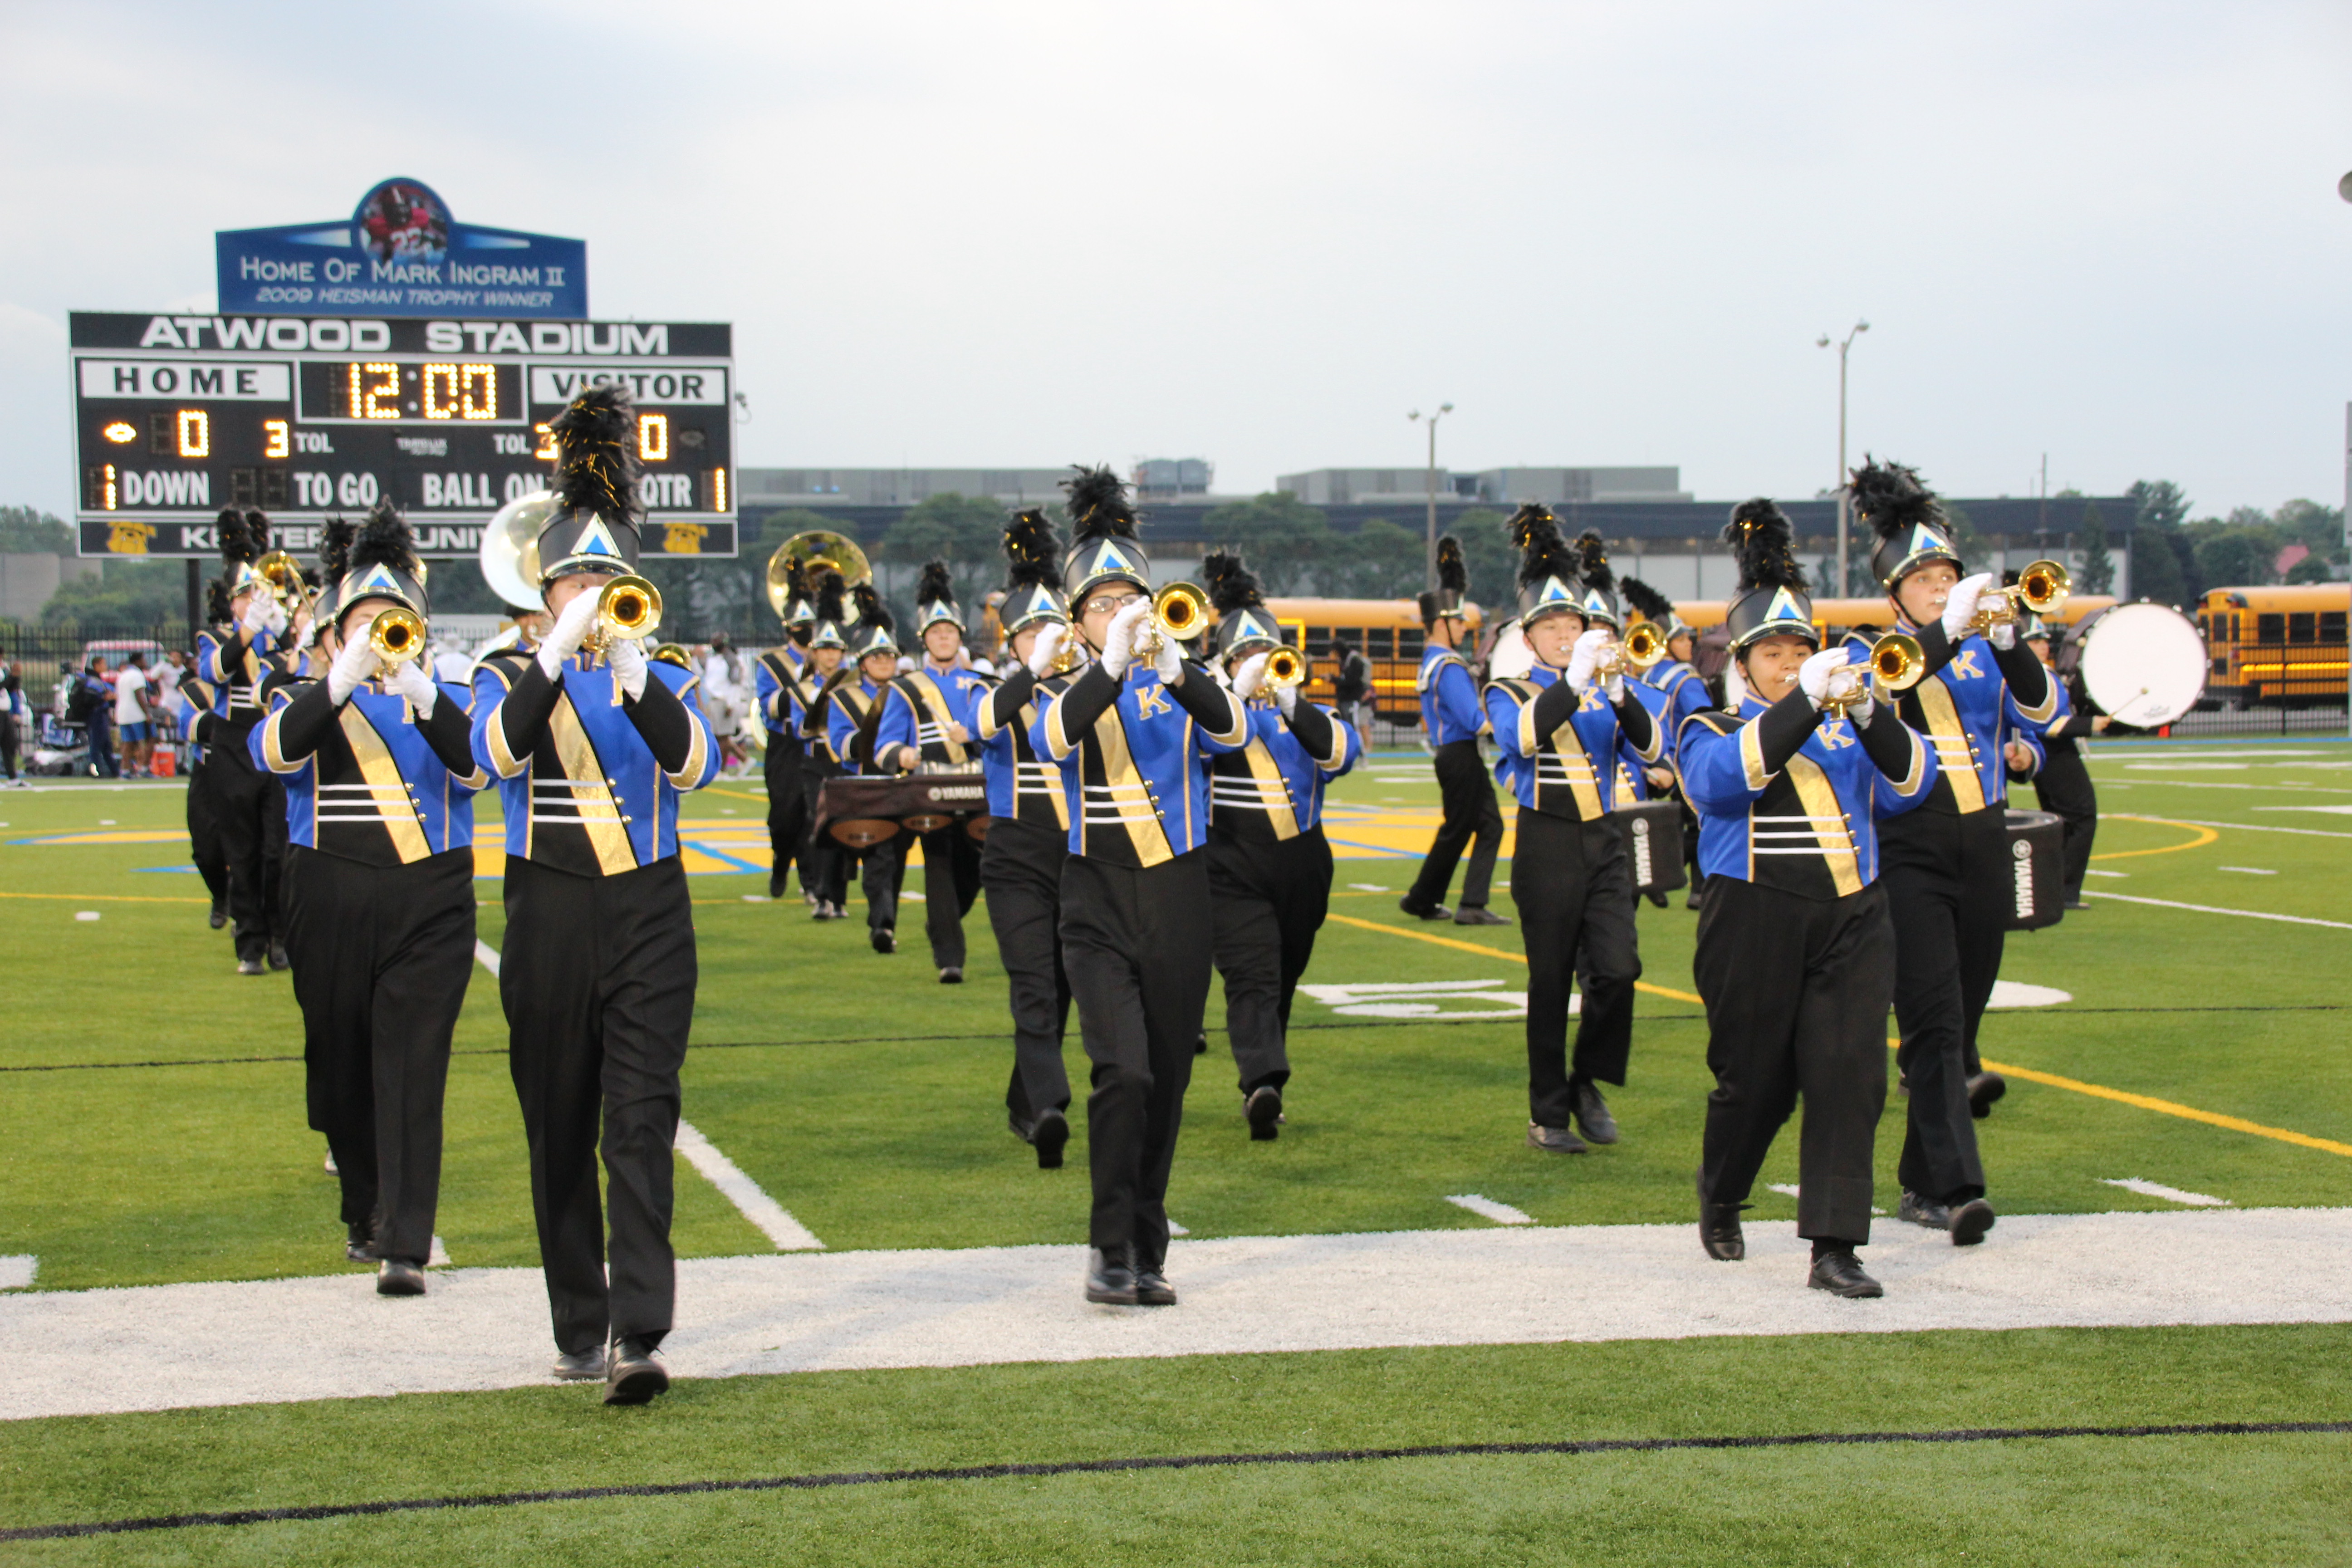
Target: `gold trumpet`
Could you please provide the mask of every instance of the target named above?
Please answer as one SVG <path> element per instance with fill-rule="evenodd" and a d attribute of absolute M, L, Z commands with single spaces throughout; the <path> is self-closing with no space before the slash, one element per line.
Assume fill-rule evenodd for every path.
<path fill-rule="evenodd" d="M 1167 637 L 1181 642 L 1189 640 L 1208 624 L 1211 610 L 1205 590 L 1189 581 L 1177 581 L 1161 587 L 1153 596 L 1151 614 L 1136 643 L 1136 655 L 1146 659 L 1156 656 Z"/>
<path fill-rule="evenodd" d="M 1997 626 L 2018 621 L 2020 609 L 2044 616 L 2062 605 L 2072 592 L 2071 574 L 2062 563 L 2046 558 L 2030 563 L 2020 574 L 2019 583 L 1993 590 L 1981 596 L 1971 625 L 1977 631 L 1989 631 Z"/>
<path fill-rule="evenodd" d="M 420 656 L 424 650 L 425 627 L 423 619 L 413 611 L 394 605 L 381 611 L 371 622 L 368 633 L 369 645 L 382 664 L 388 668 Z"/>
<path fill-rule="evenodd" d="M 1297 688 L 1308 679 L 1309 673 L 1306 660 L 1297 650 L 1287 647 L 1280 647 L 1269 653 L 1264 672 L 1264 684 L 1270 689 Z"/>
<path fill-rule="evenodd" d="M 635 574 L 614 577 L 604 586 L 599 595 L 593 641 L 599 652 L 616 641 L 641 639 L 654 633 L 661 623 L 663 608 L 661 593 L 652 582 Z"/>
<path fill-rule="evenodd" d="M 1898 632 L 1883 635 L 1871 647 L 1867 660 L 1868 678 L 1845 693 L 1824 699 L 1822 710 L 1830 717 L 1843 718 L 1851 705 L 1861 701 L 1873 687 L 1887 694 L 1909 689 L 1919 682 L 1925 672 L 1925 650 L 1915 638 Z"/>
<path fill-rule="evenodd" d="M 309 602 L 309 593 L 299 561 L 289 552 L 281 550 L 267 552 L 255 563 L 255 571 L 268 585 L 273 595 L 290 616 Z"/>
<path fill-rule="evenodd" d="M 1603 649 L 1595 672 L 1601 674 L 1620 674 L 1648 669 L 1664 658 L 1667 650 L 1664 628 L 1649 619 L 1634 622 L 1620 641 L 1613 642 Z"/>

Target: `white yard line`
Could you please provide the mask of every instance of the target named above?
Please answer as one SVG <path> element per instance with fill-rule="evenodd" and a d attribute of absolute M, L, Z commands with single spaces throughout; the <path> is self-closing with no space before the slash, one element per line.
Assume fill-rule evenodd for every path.
<path fill-rule="evenodd" d="M 2252 911 L 2128 895 L 2085 889 L 2082 896 L 2085 898 L 2101 899 L 2211 914 L 2319 926 L 2334 929 L 2352 930 L 2352 923 L 2264 911 Z"/>
<path fill-rule="evenodd" d="M 38 1260 L 37 1255 L 0 1255 L 0 1290 L 30 1289 L 37 1276 Z"/>
<path fill-rule="evenodd" d="M 2104 1184 L 2194 1207 L 2219 1207 L 2231 1206 L 2229 1199 L 2188 1191 L 2137 1178 L 2102 1179 Z"/>
<path fill-rule="evenodd" d="M 489 947 L 487 942 L 478 939 L 475 950 L 475 958 L 496 978 L 500 974 L 500 955 L 498 951 Z"/>
<path fill-rule="evenodd" d="M 679 1121 L 675 1148 L 781 1251 L 820 1250 L 824 1245 L 768 1194 L 688 1121 Z"/>
<path fill-rule="evenodd" d="M 2236 866 L 2218 866 L 2216 869 L 2227 872 L 2259 875 L 2275 875 L 2279 873 L 2274 869 Z"/>
<path fill-rule="evenodd" d="M 664 1345 L 675 1373 L 688 1378 L 794 1372 L 1367 1348 L 1956 1329 L 2352 1321 L 2352 1209 L 2235 1209 L 2057 1216 L 2004 1215 L 1984 1246 L 1955 1249 L 1946 1235 L 1903 1224 L 1876 1226 L 1864 1262 L 1888 1289 L 1885 1300 L 1851 1302 L 1805 1289 L 1808 1250 L 1790 1222 L 1748 1221 L 1745 1263 L 1716 1263 L 1699 1248 L 1695 1225 L 1493 1228 L 1185 1241 L 1171 1248 L 1168 1273 L 1183 1304 L 1166 1310 L 1094 1308 L 1082 1301 L 1083 1247 L 791 1254 L 679 1262 L 677 1328 Z M 0 1387 L 0 1418 L 544 1384 L 553 1352 L 537 1268 L 436 1271 L 424 1298 L 380 1299 L 363 1276 L 0 1296 L 0 1343 L 39 1347 Z"/>
<path fill-rule="evenodd" d="M 2144 821 L 2240 830 L 2340 838 L 2352 838 L 2352 834 L 2276 826 L 2165 817 L 2161 818 L 2132 814 L 2108 813 L 2110 819 Z"/>
<path fill-rule="evenodd" d="M 1530 1225 L 1534 1223 L 1532 1216 L 1515 1207 L 1475 1194 L 1447 1195 L 1445 1201 L 1500 1225 L 1512 1226 Z"/>

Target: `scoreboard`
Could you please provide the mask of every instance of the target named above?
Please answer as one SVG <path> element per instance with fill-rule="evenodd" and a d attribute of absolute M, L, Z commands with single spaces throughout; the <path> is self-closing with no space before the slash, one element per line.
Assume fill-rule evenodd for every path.
<path fill-rule="evenodd" d="M 731 326 L 713 323 L 192 316 L 73 312 L 70 331 L 81 555 L 216 556 L 215 518 L 224 506 L 252 507 L 268 513 L 279 545 L 307 556 L 328 516 L 359 514 L 386 498 L 406 513 L 423 556 L 473 557 L 488 519 L 505 502 L 547 486 L 551 470 L 547 423 L 580 391 L 601 383 L 627 384 L 635 395 L 647 556 L 736 554 Z"/>

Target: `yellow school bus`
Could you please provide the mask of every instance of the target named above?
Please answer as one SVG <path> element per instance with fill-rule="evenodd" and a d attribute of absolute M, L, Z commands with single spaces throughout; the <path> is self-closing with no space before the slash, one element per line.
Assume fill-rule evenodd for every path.
<path fill-rule="evenodd" d="M 2204 595 L 2195 618 L 2205 637 L 2210 658 L 2207 694 L 2237 708 L 2259 704 L 2293 707 L 2344 701 L 2347 684 L 2347 611 L 2352 611 L 2352 587 L 2341 583 L 2292 586 L 2242 586 L 2212 588 Z"/>
<path fill-rule="evenodd" d="M 1343 642 L 1361 652 L 1370 665 L 1374 708 L 1379 718 L 1396 724 L 1418 723 L 1419 709 L 1416 681 L 1425 643 L 1417 601 L 1269 597 L 1265 603 L 1291 642 L 1307 656 L 1311 678 L 1302 689 L 1314 700 L 1332 702 L 1339 659 L 1338 645 Z M 1477 605 L 1465 605 L 1465 619 L 1474 635 L 1484 620 Z"/>

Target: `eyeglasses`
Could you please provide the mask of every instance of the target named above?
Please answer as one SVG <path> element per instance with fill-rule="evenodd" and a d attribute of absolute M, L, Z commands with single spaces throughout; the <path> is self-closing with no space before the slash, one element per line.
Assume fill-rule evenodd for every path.
<path fill-rule="evenodd" d="M 1104 594 L 1087 600 L 1082 607 L 1082 614 L 1114 614 L 1127 605 L 1137 602 L 1144 596 L 1139 592 L 1130 591 L 1125 594 Z"/>

